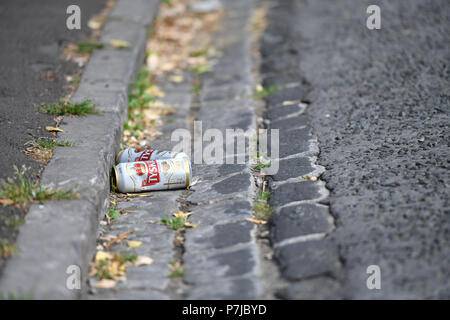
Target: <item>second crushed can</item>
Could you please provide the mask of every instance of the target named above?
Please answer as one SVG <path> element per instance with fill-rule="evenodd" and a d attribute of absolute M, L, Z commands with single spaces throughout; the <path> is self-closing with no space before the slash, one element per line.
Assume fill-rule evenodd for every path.
<path fill-rule="evenodd" d="M 170 159 L 143 161 L 120 163 L 113 167 L 112 182 L 118 192 L 137 192 L 186 188 L 189 187 L 191 175 L 191 168 L 189 160 L 185 157 L 177 159 Z"/>
<path fill-rule="evenodd" d="M 127 148 L 119 152 L 116 158 L 116 164 L 121 163 L 139 161 L 160 160 L 165 159 L 169 159 L 188 158 L 187 154 L 182 152 L 166 151 L 147 149 L 146 150 L 133 148 Z"/>

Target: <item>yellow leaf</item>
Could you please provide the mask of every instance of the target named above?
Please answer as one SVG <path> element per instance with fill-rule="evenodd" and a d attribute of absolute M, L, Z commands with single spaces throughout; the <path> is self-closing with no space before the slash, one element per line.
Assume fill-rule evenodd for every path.
<path fill-rule="evenodd" d="M 185 213 L 182 211 L 177 211 L 179 212 L 172 214 L 176 217 L 182 217 L 186 219 L 188 217 L 193 213 L 191 212 Z"/>
<path fill-rule="evenodd" d="M 184 80 L 183 76 L 179 75 L 175 75 L 173 76 L 172 76 L 168 79 L 172 82 L 176 83 L 180 83 Z"/>
<path fill-rule="evenodd" d="M 128 241 L 128 246 L 131 248 L 136 248 L 142 245 L 142 242 L 140 241 Z"/>
<path fill-rule="evenodd" d="M 6 205 L 10 205 L 14 203 L 14 201 L 10 199 L 0 199 L 0 204 Z"/>
<path fill-rule="evenodd" d="M 195 228 L 198 226 L 196 224 L 192 224 L 188 222 L 185 222 L 184 227 L 189 228 Z"/>
<path fill-rule="evenodd" d="M 97 262 L 101 260 L 112 260 L 114 257 L 115 256 L 111 253 L 100 251 L 96 253 L 95 260 Z"/>
<path fill-rule="evenodd" d="M 259 83 L 256 87 L 256 91 L 259 92 L 263 91 L 264 89 L 262 85 L 260 84 Z"/>
<path fill-rule="evenodd" d="M 153 263 L 153 259 L 149 257 L 145 256 L 137 256 L 139 257 L 135 260 L 134 265 L 135 266 L 149 265 Z"/>
<path fill-rule="evenodd" d="M 119 40 L 111 40 L 110 43 L 113 47 L 119 48 L 121 49 L 128 48 L 132 47 L 130 45 L 127 41 Z"/>
<path fill-rule="evenodd" d="M 46 130 L 50 132 L 65 132 L 62 129 L 55 127 L 50 126 L 46 126 Z"/>
<path fill-rule="evenodd" d="M 281 105 L 285 106 L 297 104 L 300 102 L 297 100 L 295 101 L 283 101 L 283 104 Z"/>
<path fill-rule="evenodd" d="M 96 286 L 94 287 L 100 288 L 107 289 L 115 287 L 116 283 L 116 281 L 115 280 L 107 279 L 103 279 L 93 284 Z"/>
<path fill-rule="evenodd" d="M 102 22 L 94 18 L 91 18 L 88 22 L 88 27 L 94 30 L 95 30 L 99 29 L 102 25 Z"/>
<path fill-rule="evenodd" d="M 267 221 L 259 219 L 253 218 L 246 218 L 246 220 L 252 222 L 256 224 L 266 224 L 267 222 Z"/>
<path fill-rule="evenodd" d="M 129 197 L 148 197 L 152 195 L 149 193 L 142 193 L 138 194 L 129 193 L 125 194 Z"/>

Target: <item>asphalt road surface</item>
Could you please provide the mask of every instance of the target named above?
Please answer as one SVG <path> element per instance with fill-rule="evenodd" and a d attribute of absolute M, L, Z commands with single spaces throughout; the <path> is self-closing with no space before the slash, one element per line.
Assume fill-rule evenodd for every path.
<path fill-rule="evenodd" d="M 70 87 L 65 80 L 64 75 L 74 74 L 79 68 L 75 63 L 63 61 L 61 57 L 64 46 L 69 42 L 76 43 L 86 39 L 92 31 L 86 26 L 90 16 L 100 12 L 105 4 L 105 0 L 79 0 L 75 1 L 61 0 L 42 0 L 38 1 L 20 0 L 2 0 L 0 4 L 0 148 L 0 180 L 13 176 L 13 165 L 20 167 L 24 165 L 30 168 L 29 175 L 36 180 L 43 166 L 24 154 L 24 144 L 31 140 L 50 136 L 45 130 L 45 126 L 54 125 L 52 117 L 38 112 L 35 105 L 56 102 L 70 92 Z M 6 227 L 6 220 L 23 215 L 23 210 L 0 206 L 0 239 L 14 241 L 15 231 L 10 228 Z M 66 26 L 66 8 L 72 4 L 80 5 L 82 26 L 80 30 L 68 30 Z M 0 269 L 2 264 L 2 260 L 0 256 Z M 48 72 L 52 75 L 49 79 Z"/>
<path fill-rule="evenodd" d="M 450 286 L 449 132 L 450 82 L 450 4 L 447 0 L 425 1 L 376 1 L 330 0 L 300 1 L 289 0 L 271 7 L 271 16 L 287 22 L 267 36 L 275 44 L 291 46 L 290 55 L 280 57 L 280 68 L 284 59 L 298 59 L 299 67 L 295 72 L 303 77 L 304 98 L 310 102 L 308 110 L 321 151 L 318 162 L 327 168 L 322 177 L 331 193 L 329 200 L 330 210 L 335 219 L 336 228 L 330 237 L 338 245 L 340 258 L 343 268 L 339 277 L 344 286 L 343 298 L 365 298 L 373 296 L 366 286 L 368 265 L 378 265 L 381 271 L 381 298 L 450 298 Z M 381 7 L 381 30 L 366 29 L 366 9 L 372 3 Z"/>

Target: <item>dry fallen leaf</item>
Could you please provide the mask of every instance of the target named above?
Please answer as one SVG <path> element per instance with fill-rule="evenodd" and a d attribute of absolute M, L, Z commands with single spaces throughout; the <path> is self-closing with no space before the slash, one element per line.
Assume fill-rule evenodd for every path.
<path fill-rule="evenodd" d="M 130 230 L 126 232 L 110 239 L 104 246 L 104 247 L 107 251 L 112 245 L 120 243 L 126 239 L 128 235 L 135 231 L 134 230 Z"/>
<path fill-rule="evenodd" d="M 185 222 L 184 225 L 184 227 L 189 228 L 196 228 L 197 226 L 196 224 L 192 224 L 188 222 Z"/>
<path fill-rule="evenodd" d="M 102 21 L 98 18 L 100 17 L 92 17 L 88 22 L 88 27 L 94 30 L 100 29 L 101 25 L 102 27 Z"/>
<path fill-rule="evenodd" d="M 138 257 L 134 263 L 132 264 L 135 266 L 149 265 L 153 263 L 153 259 L 149 257 L 145 256 L 138 256 Z"/>
<path fill-rule="evenodd" d="M 142 245 L 142 242 L 140 241 L 128 241 L 128 247 L 132 248 L 136 248 Z"/>
<path fill-rule="evenodd" d="M 178 217 L 182 217 L 186 219 L 193 213 L 191 212 L 185 213 L 182 211 L 178 211 L 177 213 L 173 213 L 173 216 Z"/>
<path fill-rule="evenodd" d="M 100 288 L 107 289 L 115 287 L 116 283 L 116 281 L 115 280 L 107 279 L 102 279 L 94 284 L 95 287 Z"/>
<path fill-rule="evenodd" d="M 46 126 L 46 130 L 50 132 L 65 132 L 62 129 L 55 127 L 50 126 Z"/>
<path fill-rule="evenodd" d="M 100 251 L 96 253 L 95 260 L 97 262 L 101 260 L 112 260 L 114 256 L 112 253 L 104 252 L 105 251 Z"/>
<path fill-rule="evenodd" d="M 0 199 L 0 204 L 6 205 L 10 205 L 14 203 L 14 201 L 10 199 Z"/>
<path fill-rule="evenodd" d="M 130 193 L 125 194 L 129 197 L 148 197 L 152 195 L 149 193 L 135 193 L 137 194 Z"/>
<path fill-rule="evenodd" d="M 169 81 L 176 83 L 180 83 L 184 80 L 183 76 L 179 75 L 173 75 L 175 76 L 171 76 L 169 79 Z"/>
<path fill-rule="evenodd" d="M 120 40 L 116 40 L 114 39 L 110 41 L 110 44 L 114 47 L 122 49 L 129 48 L 131 47 L 130 43 L 129 43 L 126 41 Z"/>
<path fill-rule="evenodd" d="M 283 101 L 283 104 L 281 105 L 286 106 L 297 104 L 300 102 L 297 100 L 293 101 Z"/>
<path fill-rule="evenodd" d="M 198 177 L 194 177 L 191 182 L 189 186 L 190 187 L 195 186 L 200 180 L 200 178 Z"/>
<path fill-rule="evenodd" d="M 259 219 L 253 218 L 246 218 L 246 220 L 252 222 L 256 224 L 266 224 L 267 222 L 267 221 Z"/>

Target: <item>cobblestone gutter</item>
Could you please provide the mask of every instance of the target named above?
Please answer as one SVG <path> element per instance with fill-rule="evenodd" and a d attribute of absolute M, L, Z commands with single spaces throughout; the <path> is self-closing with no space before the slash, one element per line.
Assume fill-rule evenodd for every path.
<path fill-rule="evenodd" d="M 118 235 L 132 229 L 133 233 L 128 236 L 128 240 L 142 242 L 141 246 L 135 249 L 136 254 L 150 256 L 155 260 L 152 265 L 128 268 L 125 281 L 121 282 L 113 289 L 95 289 L 92 298 L 175 299 L 252 299 L 261 296 L 261 268 L 259 248 L 256 239 L 256 224 L 245 220 L 252 217 L 253 203 L 256 189 L 247 153 L 245 164 L 215 164 L 193 163 L 193 173 L 198 182 L 186 191 L 155 192 L 147 197 L 136 197 L 117 203 L 117 209 L 133 211 L 133 213 L 121 216 L 102 231 L 104 235 Z M 182 74 L 183 82 L 176 84 L 163 77 L 159 77 L 155 84 L 165 92 L 164 102 L 174 106 L 175 113 L 165 117 L 161 136 L 151 142 L 152 147 L 158 149 L 170 149 L 175 143 L 170 143 L 172 131 L 182 128 L 191 129 L 193 145 L 200 144 L 204 132 L 211 128 L 217 129 L 226 137 L 225 129 L 256 129 L 256 120 L 253 96 L 254 80 L 252 73 L 250 24 L 254 2 L 250 1 L 224 1 L 222 25 L 214 35 L 213 45 L 220 53 L 215 59 L 212 71 L 195 77 L 188 73 Z M 161 218 L 167 217 L 180 210 L 193 213 L 188 220 L 198 227 L 186 229 L 183 233 L 177 232 L 160 223 Z M 172 279 L 168 276 L 173 272 L 170 266 L 179 261 L 184 269 L 184 277 Z M 113 248 L 118 251 L 126 249 L 123 243 Z M 201 91 L 193 94 L 193 89 L 201 83 Z M 224 151 L 227 142 L 223 141 Z"/>

